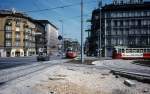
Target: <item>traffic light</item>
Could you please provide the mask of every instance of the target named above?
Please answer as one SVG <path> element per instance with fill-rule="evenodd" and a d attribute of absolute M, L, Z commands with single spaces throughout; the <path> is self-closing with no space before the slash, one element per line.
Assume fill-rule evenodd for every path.
<path fill-rule="evenodd" d="M 58 37 L 59 40 L 62 40 L 63 38 L 60 34 Z"/>

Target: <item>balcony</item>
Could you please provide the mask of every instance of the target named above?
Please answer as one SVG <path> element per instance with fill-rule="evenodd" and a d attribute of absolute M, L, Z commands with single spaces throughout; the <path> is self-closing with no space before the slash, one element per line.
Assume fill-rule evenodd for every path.
<path fill-rule="evenodd" d="M 12 37 L 6 37 L 5 40 L 12 40 Z"/>
<path fill-rule="evenodd" d="M 12 26 L 12 22 L 10 21 L 8 21 L 4 24 L 8 26 Z"/>
<path fill-rule="evenodd" d="M 29 28 L 29 25 L 28 24 L 24 24 L 23 27 L 25 28 Z"/>

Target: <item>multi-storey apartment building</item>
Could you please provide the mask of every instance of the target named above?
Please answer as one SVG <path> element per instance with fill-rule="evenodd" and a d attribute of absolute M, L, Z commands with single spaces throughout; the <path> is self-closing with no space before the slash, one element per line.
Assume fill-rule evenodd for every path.
<path fill-rule="evenodd" d="M 35 30 L 36 34 L 35 32 L 35 44 L 36 54 L 39 54 L 39 50 L 42 48 L 43 49 L 44 47 L 46 51 L 47 46 L 46 48 L 47 44 L 47 40 L 46 35 L 45 26 L 40 22 L 38 21 L 40 20 L 36 20 L 34 21 L 35 23 L 35 28 L 36 26 Z"/>
<path fill-rule="evenodd" d="M 46 29 L 45 31 L 46 26 L 41 22 L 38 20 L 33 19 L 24 14 L 18 12 L 6 10 L 1 10 L 0 13 L 0 57 L 7 57 L 24 56 L 30 56 L 38 54 L 40 48 L 47 48 L 47 38 Z"/>
<path fill-rule="evenodd" d="M 35 54 L 35 26 L 33 20 L 29 17 L 17 12 L 13 11 L 5 10 L 1 10 L 0 13 L 0 56 L 2 57 L 9 56 L 13 57 L 18 56 L 29 56 Z"/>
<path fill-rule="evenodd" d="M 101 8 L 101 17 L 100 14 L 100 10 L 98 9 L 94 10 L 92 16 L 92 23 L 90 40 L 90 54 L 96 53 L 96 49 L 98 49 L 98 43 L 97 45 L 98 40 L 99 34 L 98 34 L 100 26 L 99 23 L 100 23 L 100 19 L 98 18 L 101 18 L 101 42 L 101 47 L 103 56 L 111 56 L 112 54 L 113 48 L 117 46 L 137 48 L 141 48 L 150 47 L 150 2 L 145 2 L 142 0 L 114 0 L 112 4 L 106 5 L 105 6 Z"/>
<path fill-rule="evenodd" d="M 51 22 L 47 20 L 38 20 L 43 26 L 44 24 L 45 29 L 45 33 L 42 35 L 45 35 L 46 41 L 45 39 L 46 45 L 47 53 L 50 53 L 55 51 L 58 50 L 58 46 L 57 48 L 58 44 L 58 28 L 53 24 Z"/>

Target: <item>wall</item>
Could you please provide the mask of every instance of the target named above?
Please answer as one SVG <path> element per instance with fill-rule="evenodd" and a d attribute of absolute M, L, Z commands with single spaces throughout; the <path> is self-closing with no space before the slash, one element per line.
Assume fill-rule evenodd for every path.
<path fill-rule="evenodd" d="M 48 42 L 47 41 L 48 50 L 53 50 L 57 48 L 58 40 L 58 30 L 49 24 L 46 25 L 47 38 Z"/>

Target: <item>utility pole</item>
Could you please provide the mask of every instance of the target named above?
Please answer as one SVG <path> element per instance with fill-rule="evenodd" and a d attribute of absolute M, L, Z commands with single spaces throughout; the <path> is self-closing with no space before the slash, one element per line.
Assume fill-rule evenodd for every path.
<path fill-rule="evenodd" d="M 84 63 L 84 53 L 83 40 L 83 0 L 81 0 L 81 63 Z"/>
<path fill-rule="evenodd" d="M 99 5 L 99 26 L 98 39 L 98 55 L 100 59 L 101 57 L 102 51 L 101 53 L 102 49 L 101 51 L 101 15 L 102 17 L 101 12 L 102 0 L 100 0 L 99 3 L 98 7 Z"/>

